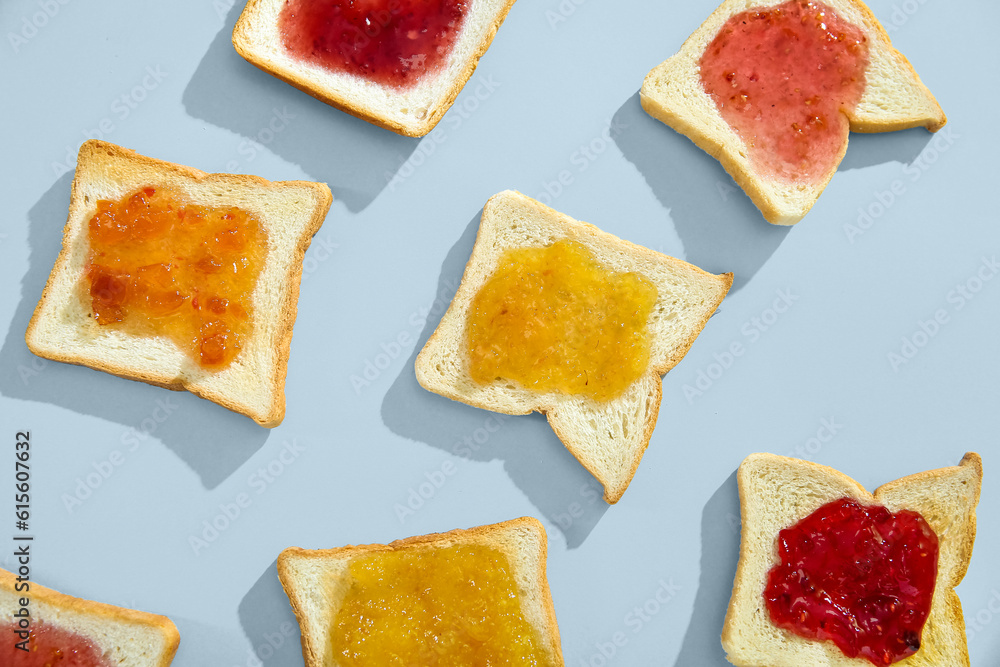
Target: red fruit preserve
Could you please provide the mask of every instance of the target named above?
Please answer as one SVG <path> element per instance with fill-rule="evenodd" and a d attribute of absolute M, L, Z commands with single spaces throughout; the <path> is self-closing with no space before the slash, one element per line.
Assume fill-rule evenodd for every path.
<path fill-rule="evenodd" d="M 700 64 L 702 86 L 714 100 L 724 119 L 747 144 L 751 161 L 757 169 L 787 181 L 817 181 L 835 167 L 849 135 L 849 125 L 846 114 L 855 108 L 865 88 L 865 71 L 869 62 L 867 39 L 860 29 L 839 17 L 832 9 L 819 2 L 792 0 L 783 4 L 743 12 L 729 19 L 703 53 Z"/>
<path fill-rule="evenodd" d="M 865 506 L 846 498 L 826 504 L 790 528 L 780 531 L 777 542 L 779 563 L 770 570 L 764 595 L 772 623 L 807 639 L 833 641 L 847 657 L 863 657 L 876 665 L 889 665 L 918 651 L 921 632 L 930 609 L 937 575 L 938 537 L 919 513 L 903 510 L 894 514 L 882 506 Z"/>
<path fill-rule="evenodd" d="M 471 0 L 288 0 L 279 18 L 279 25 L 286 49 L 295 57 L 332 70 L 358 75 L 385 85 L 403 88 L 414 86 L 424 74 L 437 70 L 443 65 L 452 49 L 462 26 Z"/>
<path fill-rule="evenodd" d="M 0 624 L 0 664 L 4 667 L 114 667 L 114 663 L 110 658 L 106 658 L 89 640 L 75 633 L 45 623 L 34 621 L 26 644 L 27 652 L 17 647 L 17 643 L 26 641 L 15 633 L 18 628 L 12 623 Z"/>

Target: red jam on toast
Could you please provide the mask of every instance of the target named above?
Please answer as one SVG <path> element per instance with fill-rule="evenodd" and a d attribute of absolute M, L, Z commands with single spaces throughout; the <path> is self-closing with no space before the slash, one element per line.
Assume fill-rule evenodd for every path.
<path fill-rule="evenodd" d="M 747 144 L 750 160 L 757 169 L 786 181 L 818 182 L 835 168 L 846 147 L 849 130 L 847 115 L 860 101 L 865 85 L 865 72 L 869 62 L 867 37 L 859 28 L 838 16 L 831 8 L 819 2 L 792 0 L 778 5 L 748 10 L 730 18 L 705 50 L 700 61 L 701 82 L 706 92 L 713 98 L 723 118 Z"/>
<path fill-rule="evenodd" d="M 921 632 L 930 610 L 937 575 L 938 537 L 919 513 L 904 510 L 894 513 L 882 506 L 866 506 L 847 498 L 826 504 L 791 527 L 781 531 L 777 540 L 778 562 L 769 573 L 764 596 L 772 623 L 806 639 L 831 640 L 849 658 L 861 657 L 876 665 L 889 665 L 910 656 L 919 649 Z"/>
<path fill-rule="evenodd" d="M 20 633 L 19 627 L 11 623 L 0 625 L 0 636 L 3 640 L 0 644 L 0 665 L 14 667 L 115 667 L 114 662 L 105 656 L 86 638 L 73 632 L 39 621 L 34 621 L 25 639 Z"/>
<path fill-rule="evenodd" d="M 619 273 L 601 266 L 586 247 L 572 241 L 559 241 L 549 246 L 506 250 L 495 272 L 474 297 L 470 310 L 467 332 L 467 350 L 472 380 L 484 385 L 499 379 L 514 380 L 527 389 L 540 392 L 558 391 L 570 395 L 583 394 L 602 402 L 619 395 L 648 369 L 651 344 L 646 325 L 658 298 L 654 283 L 636 273 Z"/>
<path fill-rule="evenodd" d="M 145 187 L 116 201 L 98 200 L 96 213 L 88 223 L 89 251 L 85 280 L 93 318 L 102 326 L 117 328 L 137 335 L 167 335 L 203 368 L 217 370 L 227 367 L 238 353 L 252 330 L 252 296 L 267 253 L 267 234 L 255 216 L 237 207 L 210 208 L 189 203 L 182 193 L 159 187 Z"/>
<path fill-rule="evenodd" d="M 451 52 L 469 9 L 470 0 L 288 0 L 279 19 L 284 46 L 292 56 L 330 70 L 356 75 L 381 84 L 401 88 L 413 87 L 426 73 L 441 69 Z"/>

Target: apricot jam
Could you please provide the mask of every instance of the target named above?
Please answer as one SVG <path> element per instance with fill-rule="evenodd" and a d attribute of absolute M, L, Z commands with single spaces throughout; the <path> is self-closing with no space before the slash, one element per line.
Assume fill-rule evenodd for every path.
<path fill-rule="evenodd" d="M 402 88 L 414 86 L 423 75 L 441 68 L 451 52 L 468 12 L 470 0 L 288 0 L 278 20 L 285 48 L 294 57 L 331 70 L 352 74 L 386 85 Z"/>
<path fill-rule="evenodd" d="M 729 19 L 706 49 L 700 61 L 701 83 L 716 104 L 726 122 L 739 134 L 748 147 L 750 160 L 757 169 L 787 181 L 816 181 L 836 166 L 850 131 L 847 116 L 861 99 L 865 85 L 865 72 L 869 62 L 867 38 L 859 28 L 839 17 L 830 7 L 818 2 L 792 0 L 782 4 L 743 12 Z"/>
<path fill-rule="evenodd" d="M 333 621 L 330 633 L 331 654 L 343 667 L 381 667 L 391 665 L 461 665 L 465 667 L 484 667 L 498 665 L 550 666 L 538 632 L 524 618 L 508 558 L 501 552 L 485 546 L 462 545 L 435 549 L 406 549 L 360 556 L 350 561 L 348 568 L 352 582 Z"/>
<path fill-rule="evenodd" d="M 574 241 L 559 241 L 546 247 L 517 248 L 505 252 L 497 269 L 472 300 L 468 322 L 467 347 L 470 374 L 475 383 L 486 384 L 498 380 L 512 380 L 533 391 L 586 395 L 603 402 L 618 395 L 648 370 L 651 346 L 646 326 L 658 298 L 654 283 L 636 273 L 618 273 L 602 267 L 585 247 Z"/>
<path fill-rule="evenodd" d="M 938 537 L 919 513 L 903 510 L 894 514 L 882 506 L 864 506 L 853 500 L 843 499 L 824 505 L 793 526 L 781 531 L 777 540 L 779 563 L 769 572 L 765 598 L 772 623 L 807 639 L 832 641 L 848 658 L 862 657 L 876 665 L 888 665 L 910 656 L 919 649 L 921 632 L 929 613 L 937 575 Z"/>
<path fill-rule="evenodd" d="M 26 641 L 15 633 L 18 629 L 12 622 L 0 627 L 0 664 L 4 667 L 115 667 L 115 662 L 105 656 L 87 639 L 73 632 L 41 622 L 35 621 Z M 27 651 L 17 648 L 17 643 L 26 642 Z"/>
<path fill-rule="evenodd" d="M 88 224 L 90 249 L 85 278 L 94 319 L 102 326 L 118 328 L 139 335 L 161 335 L 169 337 L 203 368 L 217 370 L 227 367 L 238 353 L 252 330 L 252 294 L 266 256 L 267 234 L 254 215 L 235 207 L 210 208 L 189 203 L 181 193 L 164 188 L 145 187 L 116 201 L 98 200 L 96 213 Z"/>

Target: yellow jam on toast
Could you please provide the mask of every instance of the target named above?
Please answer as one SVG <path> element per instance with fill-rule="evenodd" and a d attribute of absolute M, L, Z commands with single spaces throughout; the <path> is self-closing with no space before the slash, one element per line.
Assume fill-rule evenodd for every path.
<path fill-rule="evenodd" d="M 586 247 L 576 242 L 564 240 L 545 247 L 516 248 L 505 252 L 496 271 L 475 296 L 470 308 L 467 332 L 467 349 L 470 375 L 476 383 L 486 384 L 499 380 L 512 380 L 537 393 L 556 391 L 572 395 L 583 394 L 601 402 L 616 397 L 648 370 L 651 343 L 646 325 L 658 299 L 655 284 L 637 273 L 619 273 L 601 266 Z"/>
<path fill-rule="evenodd" d="M 339 666 L 350 667 L 400 665 L 461 665 L 465 667 L 485 667 L 493 665 L 540 666 L 553 664 L 545 655 L 539 633 L 524 617 L 516 583 L 507 556 L 494 548 L 478 545 L 457 545 L 443 548 L 384 551 L 356 557 L 348 565 L 351 583 L 342 600 L 331 626 L 329 640 L 330 654 Z"/>

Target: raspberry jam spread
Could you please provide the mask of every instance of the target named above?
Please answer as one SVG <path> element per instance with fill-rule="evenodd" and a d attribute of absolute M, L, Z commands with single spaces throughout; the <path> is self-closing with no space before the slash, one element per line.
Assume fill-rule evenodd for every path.
<path fill-rule="evenodd" d="M 100 200 L 88 226 L 90 249 L 86 271 L 86 284 L 92 315 L 101 326 L 118 328 L 139 335 L 167 335 L 202 367 L 215 370 L 226 368 L 238 353 L 252 329 L 252 294 L 266 256 L 267 236 L 259 221 L 250 213 L 235 207 L 208 208 L 187 202 L 182 193 L 163 188 L 145 187 L 116 201 Z"/>
<path fill-rule="evenodd" d="M 464 667 L 484 667 L 502 665 L 549 665 L 538 633 L 524 618 L 515 580 L 507 557 L 501 552 L 486 546 L 466 545 L 431 549 L 405 549 L 360 556 L 350 561 L 348 567 L 352 582 L 331 625 L 329 646 L 336 663 L 345 667 L 383 667 L 391 665 L 460 665 Z"/>
<path fill-rule="evenodd" d="M 472 0 L 288 0 L 280 16 L 279 25 L 285 47 L 292 56 L 331 70 L 357 75 L 384 85 L 405 88 L 415 85 L 424 74 L 441 68 L 452 50 Z"/>
<path fill-rule="evenodd" d="M 482 385 L 501 379 L 517 381 L 522 387 L 540 392 L 559 391 L 568 394 L 585 394 L 601 402 L 617 396 L 649 369 L 650 345 L 647 323 L 658 298 L 654 283 L 636 273 L 618 273 L 602 267 L 585 247 L 573 241 L 559 241 L 547 247 L 518 248 L 505 252 L 496 271 L 474 297 L 468 321 L 467 342 L 471 378 Z"/>
<path fill-rule="evenodd" d="M 73 632 L 34 620 L 26 640 L 19 633 L 19 629 L 13 622 L 0 626 L 0 664 L 4 667 L 114 667 L 115 663 L 110 658 L 106 658 L 89 640 Z"/>
<path fill-rule="evenodd" d="M 793 0 L 778 5 L 746 11 L 729 19 L 706 49 L 699 63 L 703 88 L 714 100 L 725 121 L 739 134 L 748 147 L 750 160 L 757 169 L 787 181 L 817 181 L 837 165 L 850 129 L 846 114 L 853 110 L 863 94 L 868 61 L 868 42 L 863 32 L 822 3 Z"/>
<path fill-rule="evenodd" d="M 905 509 L 894 514 L 882 506 L 865 506 L 846 498 L 826 504 L 790 528 L 781 531 L 777 539 L 779 563 L 770 571 L 764 596 L 772 623 L 807 639 L 832 640 L 847 657 L 862 657 L 876 665 L 889 665 L 918 651 L 921 632 L 930 609 L 937 575 L 938 538 L 920 514 Z"/>

